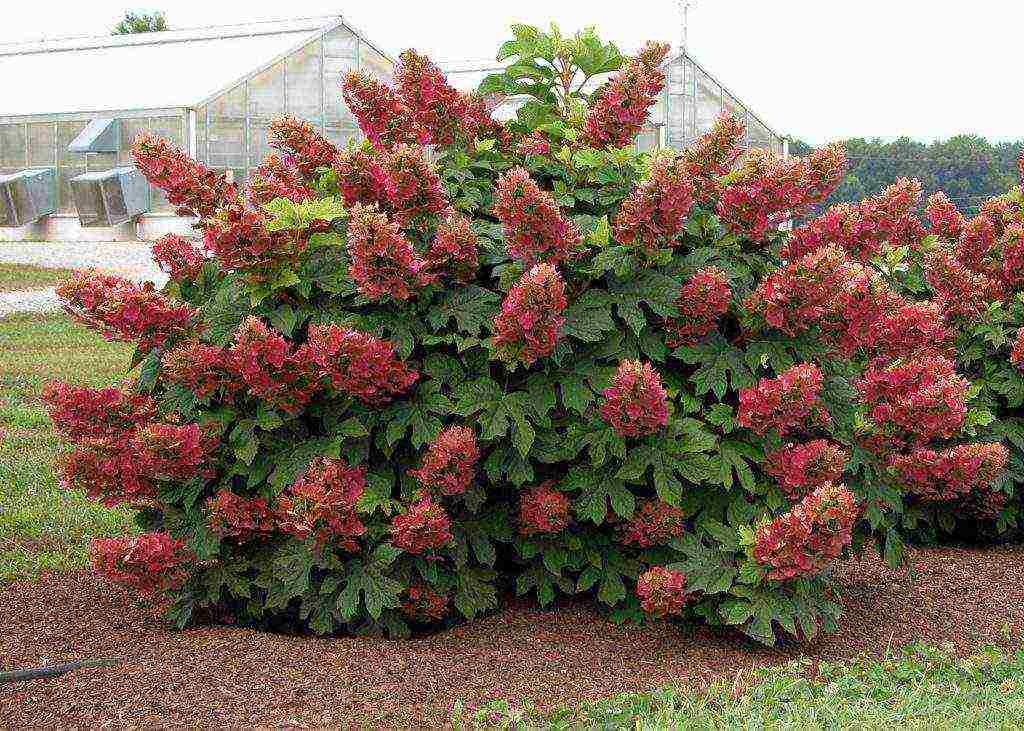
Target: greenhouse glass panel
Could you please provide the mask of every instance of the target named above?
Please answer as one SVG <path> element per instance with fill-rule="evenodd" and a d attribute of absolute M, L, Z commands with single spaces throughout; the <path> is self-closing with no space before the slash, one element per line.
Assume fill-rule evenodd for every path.
<path fill-rule="evenodd" d="M 341 92 L 341 85 L 344 75 L 358 67 L 357 38 L 345 28 L 339 28 L 325 36 L 323 43 L 324 81 L 324 107 L 325 117 L 324 122 L 328 136 L 334 139 L 348 134 L 357 127 L 354 118 L 342 101 Z"/>
<path fill-rule="evenodd" d="M 260 73 L 248 82 L 248 159 L 246 165 L 250 169 L 258 166 L 271 151 L 267 140 L 270 122 L 284 115 L 285 111 L 285 64 L 282 62 Z"/>
<path fill-rule="evenodd" d="M 26 139 L 26 124 L 8 124 L 0 126 L 0 153 L 1 157 L 0 164 L 6 168 L 23 169 L 27 162 Z"/>
<path fill-rule="evenodd" d="M 695 129 L 694 130 L 695 136 L 710 130 L 722 109 L 722 94 L 720 86 L 708 75 L 698 69 L 696 79 Z"/>
<path fill-rule="evenodd" d="M 56 162 L 56 128 L 54 122 L 42 122 L 27 124 L 28 159 L 28 166 L 54 166 Z"/>
<path fill-rule="evenodd" d="M 288 114 L 307 120 L 318 126 L 323 126 L 322 113 L 323 71 L 321 61 L 322 44 L 318 41 L 308 45 L 289 57 L 286 61 L 285 108 Z"/>
<path fill-rule="evenodd" d="M 204 106 L 198 108 L 195 113 L 196 149 L 196 158 L 199 160 L 208 160 L 207 141 L 207 108 Z"/>
<path fill-rule="evenodd" d="M 385 57 L 368 44 L 364 42 L 359 44 L 360 54 L 360 61 L 359 65 L 361 69 L 366 71 L 376 78 L 386 82 L 392 82 L 394 75 L 394 71 L 393 64 Z"/>
<path fill-rule="evenodd" d="M 57 213 L 62 214 L 75 213 L 74 202 L 67 181 L 72 177 L 86 172 L 86 153 L 70 152 L 67 147 L 89 123 L 85 120 L 58 122 L 56 126 L 57 142 L 57 162 L 56 179 Z"/>
<path fill-rule="evenodd" d="M 88 172 L 100 172 L 112 169 L 118 166 L 118 153 L 88 153 L 86 166 Z"/>

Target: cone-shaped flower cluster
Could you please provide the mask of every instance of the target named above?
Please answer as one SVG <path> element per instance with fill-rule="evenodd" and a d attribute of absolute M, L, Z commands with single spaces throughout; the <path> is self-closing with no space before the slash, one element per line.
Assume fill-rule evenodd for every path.
<path fill-rule="evenodd" d="M 1024 370 L 1024 328 L 1019 329 L 1011 350 L 1010 362 L 1019 369 Z"/>
<path fill-rule="evenodd" d="M 990 491 L 996 480 L 1006 467 L 1009 457 L 1007 447 L 997 443 L 968 443 L 945 449 L 939 452 L 927 449 L 918 449 L 908 454 L 894 457 L 890 463 L 896 479 L 901 488 L 923 502 L 946 502 L 965 498 L 975 491 Z"/>
<path fill-rule="evenodd" d="M 665 544 L 685 533 L 685 517 L 683 511 L 660 500 L 653 499 L 641 502 L 633 515 L 621 528 L 621 542 L 627 545 L 634 545 L 641 548 Z"/>
<path fill-rule="evenodd" d="M 431 444 L 419 469 L 409 471 L 429 493 L 451 496 L 463 494 L 470 486 L 474 478 L 476 466 L 480 456 L 475 434 L 470 428 L 451 426 L 442 430 Z"/>
<path fill-rule="evenodd" d="M 468 218 L 454 210 L 448 210 L 438 223 L 435 236 L 425 257 L 432 273 L 446 273 L 464 282 L 472 281 L 476 276 L 479 266 L 479 259 L 477 237 Z"/>
<path fill-rule="evenodd" d="M 153 258 L 161 270 L 168 274 L 169 278 L 177 282 L 196 279 L 202 271 L 206 258 L 204 254 L 196 248 L 191 241 L 175 234 L 167 234 L 156 241 L 151 248 Z"/>
<path fill-rule="evenodd" d="M 52 381 L 43 386 L 42 397 L 56 430 L 71 441 L 92 440 L 117 441 L 140 425 L 150 422 L 156 415 L 156 404 L 148 395 L 126 393 L 116 388 L 95 389 L 70 385 L 59 381 Z"/>
<path fill-rule="evenodd" d="M 728 312 L 731 300 L 730 284 L 726 273 L 716 267 L 706 267 L 693 275 L 682 287 L 674 304 L 679 312 L 678 317 L 667 319 L 664 324 L 667 335 L 666 342 L 668 346 L 673 348 L 692 345 L 715 330 L 721 317 Z"/>
<path fill-rule="evenodd" d="M 783 582 L 798 578 L 815 576 L 836 559 L 852 539 L 852 527 L 859 513 L 854 496 L 845 486 L 827 483 L 809 494 L 788 512 L 759 528 L 756 533 L 753 554 L 756 561 L 769 569 L 768 575 L 771 580 Z"/>
<path fill-rule="evenodd" d="M 339 153 L 334 163 L 335 175 L 339 191 L 346 206 L 351 207 L 357 204 L 377 204 L 385 209 L 396 196 L 394 183 L 386 172 L 383 162 L 383 157 L 380 153 L 368 151 L 363 146 Z"/>
<path fill-rule="evenodd" d="M 596 92 L 584 125 L 583 141 L 595 148 L 619 147 L 631 144 L 647 120 L 648 111 L 664 88 L 665 76 L 658 68 L 669 51 L 668 44 L 648 43 L 636 57 L 632 59 Z"/>
<path fill-rule="evenodd" d="M 423 555 L 432 553 L 448 544 L 452 541 L 451 522 L 443 507 L 427 496 L 410 506 L 405 512 L 398 515 L 392 520 L 393 545 L 409 553 Z"/>
<path fill-rule="evenodd" d="M 271 534 L 277 529 L 276 516 L 267 499 L 262 497 L 252 498 L 245 498 L 222 488 L 215 496 L 207 500 L 206 506 L 209 517 L 207 523 L 208 527 L 219 536 L 236 538 L 242 541 Z"/>
<path fill-rule="evenodd" d="M 433 277 L 427 270 L 427 262 L 417 254 L 397 223 L 389 220 L 387 215 L 373 206 L 356 205 L 351 211 L 348 227 L 348 252 L 351 259 L 350 275 L 363 295 L 372 300 L 381 300 L 389 298 L 399 301 L 407 300 L 432 281 Z"/>
<path fill-rule="evenodd" d="M 397 146 L 384 156 L 384 165 L 390 184 L 387 189 L 390 194 L 389 206 L 401 226 L 412 227 L 420 224 L 423 217 L 432 214 L 440 214 L 449 207 L 442 188 L 442 184 L 434 167 L 424 156 L 423 147 L 402 144 Z"/>
<path fill-rule="evenodd" d="M 948 354 L 952 347 L 952 334 L 945 322 L 941 307 L 933 301 L 908 302 L 880 317 L 869 327 L 866 346 L 871 354 L 892 359 L 905 358 L 927 352 Z"/>
<path fill-rule="evenodd" d="M 720 179 L 730 171 L 740 153 L 739 143 L 745 132 L 745 124 L 740 120 L 724 112 L 716 120 L 711 130 L 700 136 L 681 155 L 686 164 L 688 174 L 693 186 L 696 200 L 705 205 L 717 199 L 723 187 Z"/>
<path fill-rule="evenodd" d="M 654 566 L 638 577 L 636 592 L 644 612 L 654 617 L 664 618 L 681 614 L 686 604 L 695 598 L 695 594 L 686 590 L 688 579 L 683 572 L 660 566 Z"/>
<path fill-rule="evenodd" d="M 206 401 L 218 391 L 225 397 L 229 397 L 242 386 L 229 369 L 227 350 L 206 344 L 193 339 L 181 343 L 164 353 L 162 360 L 163 369 L 161 375 L 165 381 L 190 389 L 199 401 Z"/>
<path fill-rule="evenodd" d="M 527 136 L 522 138 L 519 143 L 517 150 L 518 155 L 523 157 L 536 156 L 545 156 L 551 153 L 551 145 L 547 137 L 538 130 Z"/>
<path fill-rule="evenodd" d="M 741 390 L 739 396 L 738 423 L 760 435 L 773 432 L 781 436 L 820 424 L 829 424 L 830 418 L 819 397 L 823 382 L 821 372 L 815 364 L 803 363 L 793 366 L 774 379 L 761 379 L 757 386 Z"/>
<path fill-rule="evenodd" d="M 510 255 L 530 266 L 540 261 L 556 265 L 564 260 L 578 257 L 581 235 L 575 223 L 566 217 L 550 194 L 541 190 L 525 168 L 517 167 L 502 175 L 499 179 L 495 188 L 493 210 L 495 215 L 503 225 L 505 242 Z"/>
<path fill-rule="evenodd" d="M 557 533 L 565 528 L 570 523 L 570 502 L 567 496 L 556 488 L 554 480 L 548 480 L 520 495 L 519 512 L 519 530 L 522 535 L 527 536 Z"/>
<path fill-rule="evenodd" d="M 447 595 L 436 591 L 427 584 L 413 584 L 407 590 L 401 606 L 402 612 L 413 621 L 428 623 L 443 619 L 449 612 L 450 599 Z"/>
<path fill-rule="evenodd" d="M 163 138 L 147 133 L 141 133 L 132 145 L 132 155 L 139 170 L 152 185 L 164 191 L 170 203 L 177 207 L 180 215 L 196 216 L 205 219 L 215 214 L 218 209 L 237 197 L 237 188 L 227 182 L 222 174 L 208 169 Z"/>
<path fill-rule="evenodd" d="M 278 498 L 276 521 L 279 530 L 303 540 L 311 538 L 319 545 L 331 544 L 352 552 L 360 550 L 355 540 L 367 530 L 357 515 L 357 505 L 366 488 L 365 467 L 351 467 L 343 460 L 316 458 L 301 477 Z"/>
<path fill-rule="evenodd" d="M 292 163 L 301 174 L 308 177 L 314 174 L 317 169 L 331 167 L 339 152 L 337 147 L 325 137 L 309 122 L 291 117 L 282 117 L 271 122 L 268 139 L 270 145 L 286 154 L 288 162 Z"/>
<path fill-rule="evenodd" d="M 928 198 L 925 214 L 928 219 L 932 233 L 949 240 L 954 241 L 958 239 L 963 231 L 965 223 L 964 217 L 944 192 L 939 191 Z"/>
<path fill-rule="evenodd" d="M 85 270 L 74 273 L 58 285 L 56 292 L 65 310 L 75 319 L 97 330 L 108 340 L 123 341 L 137 341 L 141 350 L 148 351 L 163 344 L 169 339 L 180 337 L 194 329 L 195 311 L 186 304 L 175 303 L 156 291 L 151 283 L 140 285 L 126 279 L 94 270 Z"/>
<path fill-rule="evenodd" d="M 290 414 L 298 413 L 309 401 L 316 390 L 317 385 L 304 360 L 293 353 L 291 345 L 285 338 L 255 317 L 249 317 L 237 331 L 227 357 L 227 363 L 230 370 L 244 382 L 250 395 L 265 402 L 272 408 L 279 408 Z"/>
<path fill-rule="evenodd" d="M 925 258 L 925 271 L 926 279 L 934 294 L 934 298 L 950 321 L 969 321 L 979 316 L 986 308 L 989 303 L 1002 298 L 1003 294 L 998 282 L 987 276 L 970 269 L 950 252 L 945 250 L 937 250 Z"/>
<path fill-rule="evenodd" d="M 98 539 L 92 540 L 91 549 L 92 562 L 95 570 L 111 581 L 122 584 L 133 589 L 154 602 L 154 609 L 158 609 L 167 603 L 166 593 L 178 587 L 187 577 L 186 566 L 194 561 L 194 556 L 184 543 L 165 532 L 152 532 L 134 536 Z"/>
<path fill-rule="evenodd" d="M 271 154 L 267 156 L 261 164 L 252 174 L 249 179 L 249 200 L 259 206 L 265 205 L 277 198 L 285 198 L 297 204 L 315 197 L 315 193 L 298 170 L 286 164 L 279 156 Z"/>
<path fill-rule="evenodd" d="M 616 434 L 624 438 L 645 436 L 656 433 L 668 423 L 668 398 L 658 373 L 650 364 L 631 360 L 621 362 L 610 386 L 602 392 L 603 400 L 600 410 L 601 418 L 612 427 Z"/>
<path fill-rule="evenodd" d="M 424 142 L 416 125 L 412 124 L 411 112 L 391 87 L 363 72 L 351 71 L 345 76 L 342 86 L 345 104 L 355 117 L 360 128 L 366 137 L 379 149 L 389 149 L 397 144 L 404 143 L 415 144 Z"/>
<path fill-rule="evenodd" d="M 650 173 L 623 202 L 614 222 L 613 234 L 616 241 L 622 244 L 637 247 L 652 256 L 661 246 L 674 246 L 678 244 L 675 237 L 683 230 L 693 205 L 693 189 L 688 177 L 687 165 L 682 158 L 660 157 L 653 164 Z"/>
<path fill-rule="evenodd" d="M 824 439 L 817 439 L 801 444 L 789 443 L 784 447 L 766 455 L 765 472 L 776 479 L 782 491 L 791 499 L 799 499 L 827 483 L 839 481 L 849 459 L 849 453 L 836 444 Z"/>
<path fill-rule="evenodd" d="M 493 325 L 494 335 L 493 342 L 496 356 L 507 362 L 519 362 L 526 366 L 533 364 L 538 358 L 545 357 L 553 353 L 565 321 L 562 315 L 567 305 L 563 281 L 555 269 L 550 264 L 537 264 L 522 276 L 505 297 L 500 312 L 495 318 Z"/>

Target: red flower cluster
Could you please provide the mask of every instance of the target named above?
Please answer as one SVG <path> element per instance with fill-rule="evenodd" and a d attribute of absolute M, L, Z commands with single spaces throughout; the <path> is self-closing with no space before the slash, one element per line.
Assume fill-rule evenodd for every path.
<path fill-rule="evenodd" d="M 925 276 L 934 294 L 934 298 L 945 314 L 946 318 L 953 321 L 972 320 L 984 312 L 988 304 L 1001 298 L 1002 292 L 998 283 L 986 275 L 971 270 L 948 251 L 938 250 L 925 257 Z"/>
<path fill-rule="evenodd" d="M 156 609 L 163 609 L 168 602 L 166 594 L 178 588 L 186 581 L 187 567 L 195 558 L 182 541 L 175 539 L 166 532 L 153 532 L 139 535 L 93 540 L 91 546 L 93 568 L 110 581 L 121 584 L 140 593 L 156 605 Z"/>
<path fill-rule="evenodd" d="M 237 331 L 227 357 L 228 368 L 245 382 L 251 395 L 264 401 L 272 408 L 280 408 L 291 414 L 297 413 L 308 403 L 316 389 L 317 385 L 304 358 L 293 353 L 291 344 L 277 332 L 273 332 L 256 317 L 248 317 Z"/>
<path fill-rule="evenodd" d="M 132 148 L 132 155 L 139 170 L 152 185 L 164 191 L 170 203 L 178 208 L 179 215 L 196 216 L 203 219 L 213 216 L 221 207 L 237 197 L 237 190 L 234 185 L 227 183 L 223 175 L 208 169 L 163 138 L 144 132 L 135 139 Z"/>
<path fill-rule="evenodd" d="M 249 176 L 249 200 L 257 206 L 263 206 L 278 198 L 285 198 L 297 204 L 315 197 L 315 191 L 310 187 L 297 169 L 288 165 L 279 156 L 271 154 L 267 156 L 258 168 Z"/>
<path fill-rule="evenodd" d="M 638 577 L 636 591 L 643 611 L 654 617 L 663 618 L 681 614 L 686 604 L 695 598 L 695 594 L 686 590 L 688 579 L 683 572 L 660 566 L 654 566 Z"/>
<path fill-rule="evenodd" d="M 142 424 L 150 422 L 156 415 L 156 405 L 150 397 L 144 394 L 128 394 L 116 388 L 95 389 L 70 385 L 59 381 L 50 381 L 42 389 L 42 400 L 48 407 L 48 412 L 56 430 L 71 441 L 100 440 L 107 442 L 119 441 Z"/>
<path fill-rule="evenodd" d="M 537 264 L 524 274 L 508 293 L 493 324 L 494 336 L 493 341 L 496 355 L 507 362 L 520 362 L 528 367 L 540 357 L 545 357 L 553 353 L 564 324 L 563 312 L 567 305 L 563 281 L 555 269 L 550 264 Z"/>
<path fill-rule="evenodd" d="M 419 131 L 419 139 L 423 144 L 450 145 L 459 141 L 473 142 L 478 136 L 494 133 L 497 125 L 490 117 L 482 99 L 461 93 L 452 87 L 441 70 L 427 58 L 410 49 L 402 53 L 395 71 L 395 79 L 400 97 L 410 116 L 410 120 Z"/>
<path fill-rule="evenodd" d="M 970 443 L 951 447 L 939 452 L 927 449 L 918 449 L 906 455 L 899 455 L 892 458 L 891 465 L 899 486 L 923 502 L 946 502 L 968 497 L 972 492 L 989 490 L 1007 465 L 1009 453 L 1006 447 L 996 443 Z"/>
<path fill-rule="evenodd" d="M 424 156 L 423 147 L 401 144 L 384 155 L 383 163 L 390 183 L 388 190 L 390 194 L 389 206 L 401 226 L 408 227 L 421 223 L 422 217 L 431 214 L 440 214 L 448 209 L 448 204 L 443 191 L 441 181 L 434 167 Z"/>
<path fill-rule="evenodd" d="M 681 155 L 687 167 L 688 176 L 692 182 L 696 200 L 705 205 L 715 201 L 720 194 L 721 186 L 720 178 L 730 171 L 740 153 L 739 143 L 745 132 L 745 126 L 742 121 L 726 113 L 722 113 L 716 120 L 711 130 L 697 138 Z"/>
<path fill-rule="evenodd" d="M 982 274 L 992 273 L 992 265 L 989 259 L 996 241 L 997 226 L 992 220 L 984 216 L 980 215 L 973 218 L 965 224 L 954 249 L 954 256 L 965 266 L 975 272 Z"/>
<path fill-rule="evenodd" d="M 335 176 L 339 190 L 346 206 L 351 207 L 358 203 L 365 204 L 376 204 L 385 208 L 395 197 L 394 184 L 386 171 L 382 162 L 382 154 L 371 152 L 361 147 L 339 153 L 334 164 Z"/>
<path fill-rule="evenodd" d="M 424 623 L 429 623 L 443 619 L 448 614 L 450 601 L 447 595 L 439 593 L 427 584 L 414 584 L 407 589 L 401 606 L 403 613 L 413 621 Z"/>
<path fill-rule="evenodd" d="M 592 147 L 600 148 L 625 146 L 631 144 L 647 120 L 648 111 L 664 88 L 665 76 L 658 68 L 669 51 L 668 44 L 648 43 L 637 56 L 629 61 L 606 83 L 596 91 L 584 124 L 583 140 Z"/>
<path fill-rule="evenodd" d="M 731 292 L 729 280 L 725 272 L 715 267 L 707 267 L 697 272 L 683 285 L 677 298 L 674 303 L 679 312 L 678 317 L 667 319 L 664 324 L 667 333 L 666 344 L 672 348 L 693 345 L 716 329 L 720 317 L 728 311 L 731 300 Z"/>
<path fill-rule="evenodd" d="M 476 276 L 479 266 L 477 243 L 477 237 L 468 218 L 453 209 L 448 211 L 438 223 L 435 236 L 425 257 L 432 272 L 445 272 L 464 282 L 472 281 Z"/>
<path fill-rule="evenodd" d="M 816 149 L 808 158 L 781 159 L 769 151 L 756 148 L 749 153 L 743 165 L 735 174 L 735 178 L 720 194 L 717 210 L 720 217 L 733 232 L 758 242 L 772 229 L 815 204 L 823 202 L 841 181 L 845 172 L 846 156 L 841 144 Z"/>
<path fill-rule="evenodd" d="M 793 259 L 826 246 L 838 246 L 856 259 L 867 261 L 879 254 L 885 241 L 895 244 L 916 244 L 924 233 L 914 214 L 921 196 L 921 187 L 919 181 L 901 178 L 877 196 L 868 198 L 855 205 L 839 204 L 830 208 L 824 215 L 793 231 L 790 239 L 781 252 L 784 258 Z"/>
<path fill-rule="evenodd" d="M 827 483 L 839 481 L 849 459 L 849 453 L 836 444 L 822 438 L 801 444 L 789 443 L 783 448 L 767 454 L 764 467 L 766 473 L 776 479 L 782 491 L 791 499 L 798 499 Z"/>
<path fill-rule="evenodd" d="M 1011 363 L 1019 369 L 1024 370 L 1024 328 L 1019 329 L 1014 343 L 1012 347 L 1010 359 Z"/>
<path fill-rule="evenodd" d="M 305 473 L 278 498 L 276 521 L 279 530 L 303 540 L 312 538 L 320 547 L 332 542 L 352 553 L 360 550 L 356 539 L 367 531 L 357 515 L 357 506 L 366 488 L 365 467 L 351 467 L 344 461 L 319 457 L 310 464 Z"/>
<path fill-rule="evenodd" d="M 157 493 L 157 487 L 152 480 L 141 473 L 141 466 L 136 456 L 131 452 L 130 438 L 126 437 L 126 441 L 115 443 L 87 439 L 77 448 L 60 459 L 61 475 L 60 481 L 61 487 L 67 490 L 84 492 L 89 499 L 96 500 L 109 507 L 125 504 L 136 507 L 151 504 Z"/>
<path fill-rule="evenodd" d="M 130 445 L 130 453 L 134 456 L 138 473 L 150 479 L 183 482 L 198 477 L 209 479 L 214 474 L 209 465 L 209 456 L 219 444 L 219 435 L 205 429 L 196 423 L 174 424 L 151 423 L 139 428 L 133 436 Z"/>
<path fill-rule="evenodd" d="M 392 522 L 393 545 L 411 554 L 424 554 L 431 553 L 453 541 L 450 518 L 443 507 L 434 502 L 431 497 L 427 496 L 410 506 L 407 511 L 395 517 Z"/>
<path fill-rule="evenodd" d="M 939 304 L 931 301 L 909 302 L 881 316 L 869 327 L 868 338 L 873 354 L 890 358 L 909 358 L 915 355 L 931 353 L 944 354 L 952 354 L 952 334 L 945 324 L 944 315 Z"/>
<path fill-rule="evenodd" d="M 55 290 L 66 311 L 75 319 L 97 330 L 108 340 L 137 342 L 140 350 L 146 351 L 161 345 L 169 339 L 180 337 L 194 328 L 194 310 L 186 304 L 176 304 L 155 290 L 151 282 L 141 286 L 131 281 L 95 270 L 77 271 L 60 282 Z"/>
<path fill-rule="evenodd" d="M 419 469 L 409 471 L 429 492 L 447 496 L 461 495 L 469 488 L 474 478 L 475 470 L 480 454 L 475 435 L 472 429 L 456 426 L 451 426 L 442 430 L 431 444 Z"/>
<path fill-rule="evenodd" d="M 368 405 L 379 405 L 408 390 L 418 380 L 418 373 L 396 358 L 393 343 L 336 325 L 328 326 L 311 325 L 307 341 L 296 350 L 294 361 L 310 372 L 317 383 L 327 383 L 337 391 L 354 397 Z"/>
<path fill-rule="evenodd" d="M 760 435 L 773 431 L 783 436 L 802 428 L 808 428 L 814 422 L 829 424 L 830 418 L 819 397 L 823 382 L 821 371 L 812 363 L 797 364 L 773 379 L 762 378 L 757 386 L 740 390 L 739 401 L 738 423 Z"/>
<path fill-rule="evenodd" d="M 205 255 L 196 248 L 192 242 L 180 236 L 173 234 L 168 234 L 155 241 L 151 248 L 153 258 L 161 270 L 169 275 L 170 279 L 179 282 L 196 279 L 200 274 L 206 260 Z"/>
<path fill-rule="evenodd" d="M 616 434 L 624 438 L 645 436 L 656 433 L 668 423 L 668 398 L 658 373 L 650 364 L 632 360 L 625 360 L 620 365 L 610 386 L 602 392 L 603 402 L 600 408 L 601 418 L 612 427 Z"/>
<path fill-rule="evenodd" d="M 352 260 L 350 274 L 361 293 L 371 300 L 390 298 L 404 302 L 432 281 L 433 277 L 427 270 L 427 262 L 417 254 L 397 223 L 389 221 L 388 217 L 374 206 L 355 205 L 350 212 L 348 228 L 348 252 Z"/>
<path fill-rule="evenodd" d="M 220 536 L 246 539 L 271 533 L 276 529 L 275 515 L 266 498 L 245 498 L 223 488 L 215 496 L 208 499 L 206 504 L 209 515 L 208 525 L 212 531 Z"/>
<path fill-rule="evenodd" d="M 555 533 L 565 528 L 570 523 L 570 501 L 565 495 L 556 489 L 554 480 L 548 480 L 520 495 L 520 533 L 524 536 Z"/>
<path fill-rule="evenodd" d="M 819 249 L 790 262 L 786 266 L 771 273 L 761 281 L 746 303 L 746 307 L 770 326 L 792 336 L 816 325 L 827 331 L 834 330 L 836 319 L 840 317 L 841 299 L 839 295 L 848 285 L 853 270 L 843 250 L 832 246 Z"/>
<path fill-rule="evenodd" d="M 517 148 L 517 154 L 523 157 L 536 156 L 544 156 L 550 154 L 551 146 L 547 137 L 541 131 L 535 131 L 529 135 L 521 139 Z"/>
<path fill-rule="evenodd" d="M 1001 490 L 981 488 L 973 492 L 961 501 L 961 509 L 964 514 L 980 521 L 992 522 L 999 518 L 1009 501 L 1009 496 Z"/>
<path fill-rule="evenodd" d="M 206 401 L 220 388 L 225 396 L 232 394 L 241 385 L 232 376 L 228 368 L 227 352 L 222 348 L 208 345 L 194 339 L 185 341 L 169 350 L 163 355 L 161 377 L 168 382 L 184 387 L 193 392 L 199 401 Z"/>
<path fill-rule="evenodd" d="M 944 193 L 939 191 L 928 198 L 925 214 L 929 221 L 931 233 L 951 241 L 955 241 L 960 237 L 965 225 L 964 217 Z"/>
<path fill-rule="evenodd" d="M 649 500 L 641 502 L 632 518 L 621 527 L 621 541 L 627 545 L 635 544 L 641 549 L 667 543 L 683 534 L 685 517 L 682 510 L 659 500 Z"/>
<path fill-rule="evenodd" d="M 311 176 L 317 169 L 331 167 L 339 152 L 338 148 L 318 131 L 312 124 L 304 120 L 285 116 L 272 121 L 270 125 L 268 139 L 270 145 L 286 154 L 290 163 L 295 165 L 303 176 Z"/>
<path fill-rule="evenodd" d="M 541 190 L 525 168 L 517 167 L 503 174 L 498 180 L 494 194 L 493 212 L 503 225 L 505 241 L 511 256 L 522 261 L 528 266 L 540 261 L 556 265 L 564 260 L 578 257 L 581 235 L 575 223 L 566 217 L 550 194 Z"/>
<path fill-rule="evenodd" d="M 969 383 L 955 372 L 955 362 L 938 355 L 925 355 L 904 361 L 871 363 L 856 386 L 868 410 L 868 416 L 880 434 L 884 434 L 892 447 L 902 444 L 922 445 L 934 439 L 946 439 L 955 435 L 962 427 L 966 411 L 965 401 Z"/>
<path fill-rule="evenodd" d="M 754 557 L 757 562 L 770 568 L 768 575 L 771 580 L 782 582 L 801 577 L 815 576 L 837 557 L 852 540 L 852 528 L 859 514 L 854 496 L 845 486 L 827 483 L 809 494 L 788 512 L 759 528 L 755 534 Z"/>
<path fill-rule="evenodd" d="M 638 185 L 622 203 L 614 222 L 613 235 L 617 242 L 643 249 L 649 255 L 653 255 L 663 245 L 674 246 L 679 243 L 674 239 L 683 229 L 693 205 L 693 188 L 689 180 L 686 162 L 681 158 L 660 157 L 653 164 L 649 176 Z"/>
<path fill-rule="evenodd" d="M 251 276 L 259 277 L 263 271 L 275 269 L 283 264 L 292 266 L 308 244 L 306 237 L 295 231 L 269 231 L 265 228 L 270 216 L 266 212 L 250 203 L 235 201 L 224 208 L 214 217 L 208 220 L 205 235 L 205 247 L 214 254 L 225 269 L 248 272 Z"/>
<path fill-rule="evenodd" d="M 413 120 L 411 111 L 388 85 L 363 72 L 351 71 L 345 76 L 342 86 L 345 104 L 355 117 L 361 130 L 374 145 L 381 149 L 388 149 L 399 143 L 415 144 L 426 141 L 421 138 L 421 132 Z"/>

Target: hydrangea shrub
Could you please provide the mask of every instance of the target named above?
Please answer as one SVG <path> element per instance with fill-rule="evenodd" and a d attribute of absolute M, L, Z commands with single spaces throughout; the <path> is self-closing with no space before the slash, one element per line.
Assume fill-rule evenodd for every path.
<path fill-rule="evenodd" d="M 270 142 L 276 149 L 242 192 L 160 139 L 143 135 L 133 147 L 138 168 L 183 211 L 197 217 L 202 243 L 168 235 L 153 250 L 172 281 L 163 292 L 94 272 L 80 272 L 58 288 L 68 312 L 109 338 L 138 342 L 126 388 L 94 391 L 55 384 L 45 394 L 57 426 L 76 446 L 63 465 L 63 482 L 101 501 L 135 507 L 143 535 L 96 542 L 95 566 L 111 579 L 137 588 L 179 626 L 200 615 L 229 616 L 247 624 L 402 635 L 490 612 L 508 592 L 533 595 L 544 606 L 563 596 L 589 594 L 622 621 L 641 621 L 646 614 L 734 627 L 763 642 L 832 629 L 839 609 L 825 582 L 836 557 L 876 536 L 889 559 L 898 559 L 903 494 L 887 478 L 892 449 L 929 450 L 964 426 L 967 382 L 951 367 L 944 339 L 912 337 L 934 310 L 912 310 L 860 256 L 896 234 L 887 217 L 903 198 L 864 205 L 788 238 L 777 226 L 824 199 L 843 176 L 841 147 L 783 161 L 762 150 L 740 156 L 741 123 L 726 116 L 685 152 L 637 153 L 632 141 L 663 87 L 666 46 L 651 43 L 630 59 L 589 30 L 570 37 L 518 25 L 498 56 L 511 64 L 472 95 L 453 90 L 433 63 L 411 50 L 402 54 L 393 87 L 354 71 L 344 79 L 343 95 L 367 139 L 339 150 L 306 123 L 288 118 L 272 124 Z M 949 456 L 963 486 L 981 484 L 1000 467 L 985 450 Z M 489 114 L 496 97 L 524 99 L 513 120 L 499 124 Z M 906 478 L 928 485 L 932 472 Z M 584 81 L 605 78 L 594 92 Z"/>

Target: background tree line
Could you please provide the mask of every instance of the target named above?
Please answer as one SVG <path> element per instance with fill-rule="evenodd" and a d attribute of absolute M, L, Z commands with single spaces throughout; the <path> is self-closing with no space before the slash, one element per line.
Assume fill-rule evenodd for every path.
<path fill-rule="evenodd" d="M 1017 178 L 1017 160 L 1024 147 L 1024 140 L 994 143 L 975 135 L 959 135 L 946 140 L 926 144 L 903 137 L 890 142 L 853 138 L 844 142 L 849 160 L 848 174 L 843 182 L 825 203 L 824 207 L 841 202 L 855 202 L 880 191 L 900 177 L 917 178 L 922 182 L 926 196 L 937 190 L 943 190 L 965 215 L 975 214 L 986 198 L 1005 192 Z M 790 154 L 807 155 L 814 148 L 796 139 L 790 143 Z"/>

